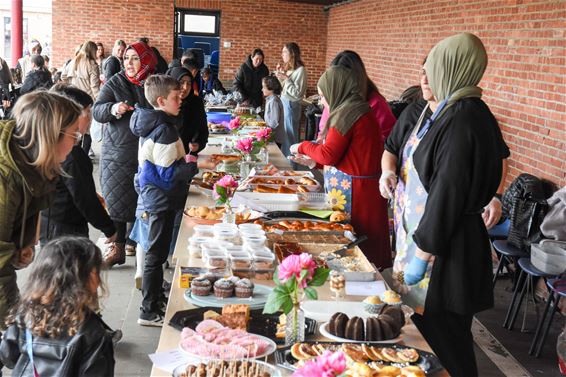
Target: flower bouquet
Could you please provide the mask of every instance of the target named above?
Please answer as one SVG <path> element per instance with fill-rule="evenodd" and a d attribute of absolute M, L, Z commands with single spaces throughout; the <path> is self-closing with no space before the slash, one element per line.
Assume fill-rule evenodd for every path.
<path fill-rule="evenodd" d="M 239 117 L 235 117 L 231 119 L 228 125 L 228 129 L 230 130 L 232 134 L 236 134 L 241 127 L 240 119 Z"/>
<path fill-rule="evenodd" d="M 299 255 L 291 255 L 284 259 L 278 267 L 274 277 L 275 287 L 269 295 L 263 312 L 269 314 L 279 311 L 283 311 L 287 316 L 286 325 L 286 343 L 290 344 L 295 342 L 304 340 L 304 314 L 300 308 L 300 304 L 304 295 L 313 301 L 318 298 L 317 292 L 313 287 L 322 286 L 327 280 L 329 273 L 329 269 L 317 266 L 311 255 L 307 253 L 303 253 Z"/>
<path fill-rule="evenodd" d="M 226 209 L 224 216 L 223 221 L 229 223 L 235 223 L 235 215 L 232 211 L 230 201 L 234 194 L 238 186 L 238 184 L 231 175 L 225 175 L 213 185 L 212 196 L 216 201 L 217 206 L 224 205 Z"/>
<path fill-rule="evenodd" d="M 313 360 L 307 361 L 303 366 L 293 373 L 292 377 L 333 377 L 342 376 L 346 369 L 346 358 L 344 353 L 340 351 L 334 352 L 328 350 Z"/>

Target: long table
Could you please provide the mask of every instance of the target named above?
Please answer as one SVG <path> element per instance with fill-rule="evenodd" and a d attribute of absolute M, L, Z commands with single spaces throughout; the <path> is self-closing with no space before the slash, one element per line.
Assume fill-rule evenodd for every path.
<path fill-rule="evenodd" d="M 180 266 L 203 267 L 202 259 L 190 257 L 187 250 L 188 240 L 193 232 L 193 223 L 184 216 L 180 229 L 173 257 L 175 268 L 171 290 L 165 316 L 165 323 L 162 329 L 158 346 L 156 352 L 162 352 L 177 348 L 180 340 L 180 332 L 168 325 L 170 319 L 178 311 L 190 309 L 195 307 L 184 300 L 184 289 L 179 286 Z M 431 352 L 430 348 L 414 324 L 410 323 L 403 328 L 403 344 Z M 268 147 L 269 153 L 269 162 L 280 169 L 290 169 L 288 161 L 274 144 Z M 214 205 L 213 199 L 195 189 L 191 188 L 187 201 L 187 205 Z M 331 294 L 328 283 L 317 289 L 320 299 L 325 300 L 331 299 Z M 166 372 L 153 366 L 151 377 L 171 376 Z M 202 152 L 203 156 L 207 154 L 220 153 L 219 147 L 209 146 Z M 361 301 L 362 296 L 346 296 L 343 301 Z M 323 336 L 317 333 L 311 340 L 326 340 Z M 272 281 L 261 280 L 256 282 L 265 285 L 273 285 Z M 433 376 L 448 376 L 447 372 L 441 371 Z M 283 375 L 289 375 L 283 370 Z"/>

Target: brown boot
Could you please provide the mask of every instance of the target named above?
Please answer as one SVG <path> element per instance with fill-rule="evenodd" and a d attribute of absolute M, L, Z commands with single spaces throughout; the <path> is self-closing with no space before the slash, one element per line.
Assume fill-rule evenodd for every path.
<path fill-rule="evenodd" d="M 116 264 L 121 265 L 125 263 L 126 256 L 125 251 L 125 243 L 113 243 L 107 250 L 106 255 L 105 253 L 103 262 L 109 269 Z"/>

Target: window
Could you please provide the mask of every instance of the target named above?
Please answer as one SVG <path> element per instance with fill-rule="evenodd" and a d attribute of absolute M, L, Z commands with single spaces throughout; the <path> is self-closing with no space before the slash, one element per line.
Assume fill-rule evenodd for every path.
<path fill-rule="evenodd" d="M 180 34 L 184 34 L 208 36 L 219 36 L 219 24 L 220 16 L 219 12 L 188 10 L 180 10 L 180 17 L 181 21 L 180 30 Z"/>
<path fill-rule="evenodd" d="M 4 53 L 3 55 L 5 60 L 9 61 L 11 58 L 11 38 L 12 33 L 11 22 L 11 17 L 5 16 L 3 24 L 4 42 Z M 28 40 L 28 18 L 23 18 L 22 28 L 23 38 L 24 42 Z M 25 51 L 26 45 L 24 45 L 24 53 Z"/>

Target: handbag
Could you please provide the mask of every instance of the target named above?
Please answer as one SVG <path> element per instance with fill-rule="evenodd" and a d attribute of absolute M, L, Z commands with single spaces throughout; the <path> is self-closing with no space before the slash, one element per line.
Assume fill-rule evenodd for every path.
<path fill-rule="evenodd" d="M 540 226 L 548 209 L 548 205 L 544 199 L 534 199 L 531 194 L 527 193 L 526 195 L 518 195 L 513 198 L 510 214 L 510 225 L 508 239 L 508 243 L 527 252 L 530 250 L 530 245 L 539 241 L 543 238 L 540 230 Z"/>

